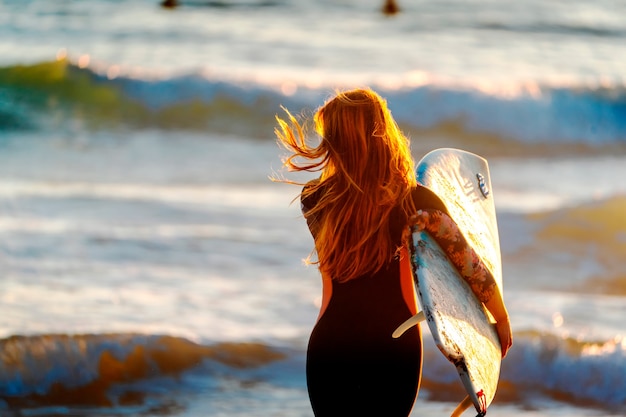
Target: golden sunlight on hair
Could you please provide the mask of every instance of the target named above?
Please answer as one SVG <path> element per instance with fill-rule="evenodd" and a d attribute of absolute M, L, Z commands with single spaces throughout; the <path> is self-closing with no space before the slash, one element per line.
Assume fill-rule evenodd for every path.
<path fill-rule="evenodd" d="M 308 219 L 316 218 L 315 246 L 320 270 L 325 275 L 342 282 L 377 271 L 390 261 L 398 249 L 388 234 L 391 210 L 399 205 L 401 215 L 407 218 L 414 209 L 410 193 L 412 187 L 416 186 L 413 161 L 408 140 L 399 129 L 390 112 L 384 99 L 370 89 L 356 89 L 337 93 L 335 97 L 326 102 L 314 115 L 315 128 L 321 139 L 316 146 L 308 145 L 304 127 L 286 109 L 287 121 L 277 117 L 278 126 L 275 131 L 280 143 L 290 151 L 291 155 L 284 160 L 284 165 L 291 171 L 321 171 L 320 178 L 306 185 L 300 198 L 305 199 L 315 193 L 320 193 L 321 197 L 315 206 L 304 215 Z"/>

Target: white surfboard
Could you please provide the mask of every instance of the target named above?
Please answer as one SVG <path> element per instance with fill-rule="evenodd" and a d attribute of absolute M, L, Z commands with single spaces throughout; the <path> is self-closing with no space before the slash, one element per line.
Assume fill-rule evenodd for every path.
<path fill-rule="evenodd" d="M 480 416 L 484 415 L 496 392 L 500 372 L 501 350 L 499 339 L 489 314 L 434 239 L 426 231 L 413 231 L 411 260 L 422 313 L 398 328 L 393 337 L 398 336 L 422 317 L 426 319 L 436 344 L 445 357 L 455 366 L 468 396 L 451 415 L 458 416 L 468 407 L 473 404 Z M 466 239 L 489 269 L 502 292 L 502 273 L 498 231 L 494 204 L 487 161 L 477 155 L 457 149 L 438 149 L 427 154 L 419 163 L 417 169 L 418 182 L 430 189 L 441 198 Z"/>

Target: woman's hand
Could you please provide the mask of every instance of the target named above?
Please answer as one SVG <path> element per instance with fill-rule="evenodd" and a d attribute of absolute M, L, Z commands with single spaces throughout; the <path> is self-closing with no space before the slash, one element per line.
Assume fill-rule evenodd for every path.
<path fill-rule="evenodd" d="M 497 333 L 499 337 L 500 342 L 502 351 L 502 358 L 504 358 L 512 345 L 512 333 L 508 317 L 505 319 L 500 320 L 495 323 Z"/>

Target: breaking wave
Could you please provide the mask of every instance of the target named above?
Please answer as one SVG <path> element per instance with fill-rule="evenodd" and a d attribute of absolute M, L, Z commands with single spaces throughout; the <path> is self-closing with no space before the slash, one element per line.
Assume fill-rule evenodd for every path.
<path fill-rule="evenodd" d="M 98 68 L 79 65 L 64 58 L 54 61 L 24 66 L 13 66 L 0 69 L 0 88 L 4 93 L 0 105 L 0 127 L 4 129 L 22 129 L 54 122 L 62 124 L 69 119 L 76 119 L 90 127 L 119 127 L 197 130 L 265 138 L 273 138 L 274 117 L 282 105 L 296 112 L 317 107 L 337 86 L 330 85 L 313 88 L 293 82 L 274 83 L 245 80 L 216 79 L 206 74 L 198 73 L 160 78 L 143 74 L 122 74 L 118 67 Z M 467 137 L 474 135 L 535 145 L 579 143 L 592 146 L 624 144 L 626 140 L 626 86 L 619 84 L 550 86 L 530 83 L 510 86 L 481 85 L 457 86 L 423 82 L 418 85 L 407 76 L 406 83 L 392 87 L 372 86 L 387 98 L 397 120 L 410 131 L 437 130 L 446 134 Z"/>
<path fill-rule="evenodd" d="M 117 334 L 53 335 L 15 336 L 0 340 L 0 408 L 17 409 L 58 406 L 70 407 L 116 407 L 140 404 L 160 390 L 198 390 L 194 385 L 213 386 L 210 382 L 224 378 L 244 382 L 251 375 L 241 374 L 242 370 L 266 369 L 251 379 L 284 386 L 294 386 L 294 380 L 302 381 L 295 388 L 304 389 L 304 352 L 290 351 L 259 343 L 231 343 L 199 344 L 183 338 L 159 335 Z M 626 340 L 619 337 L 606 341 L 582 341 L 539 331 L 527 331 L 516 334 L 516 343 L 503 363 L 499 388 L 496 398 L 497 403 L 517 402 L 531 406 L 538 400 L 546 399 L 588 407 L 622 411 L 626 400 L 626 387 L 623 375 L 626 370 Z M 457 402 L 464 396 L 453 366 L 445 360 L 433 346 L 426 344 L 421 397 L 429 400 Z M 196 373 L 193 379 L 182 378 L 188 372 Z M 198 378 L 206 380 L 200 384 Z"/>

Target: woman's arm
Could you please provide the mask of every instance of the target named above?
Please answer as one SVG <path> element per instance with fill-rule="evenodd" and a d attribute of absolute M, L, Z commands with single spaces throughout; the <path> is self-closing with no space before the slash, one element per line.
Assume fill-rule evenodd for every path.
<path fill-rule="evenodd" d="M 462 276 L 466 280 L 477 297 L 485 306 L 496 322 L 495 324 L 502 348 L 502 357 L 504 357 L 512 344 L 512 333 L 508 314 L 501 293 L 493 276 L 479 256 L 468 243 L 455 222 L 445 213 L 440 210 L 418 210 L 417 214 L 411 218 L 411 224 L 419 230 L 426 230 L 435 239 Z"/>

